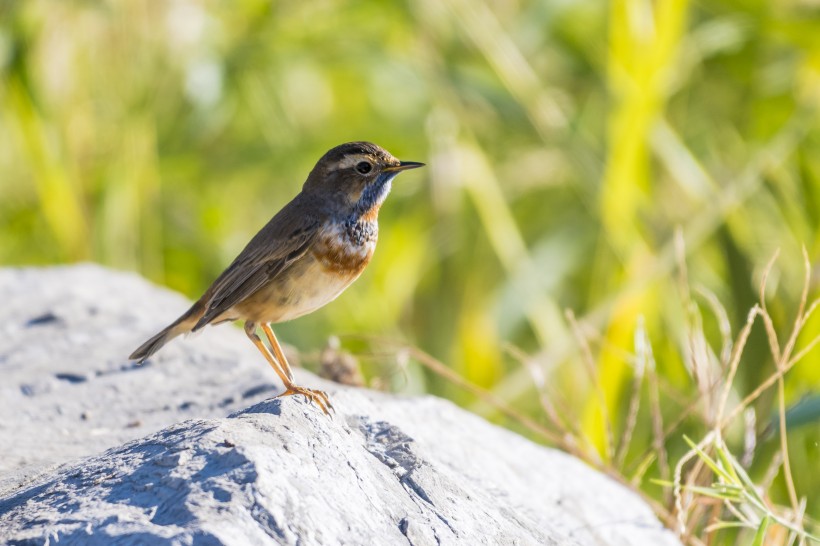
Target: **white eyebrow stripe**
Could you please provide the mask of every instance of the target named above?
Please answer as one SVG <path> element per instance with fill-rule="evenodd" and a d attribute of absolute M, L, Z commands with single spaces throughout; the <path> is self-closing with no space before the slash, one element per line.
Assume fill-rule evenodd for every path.
<path fill-rule="evenodd" d="M 373 160 L 372 157 L 368 155 L 362 154 L 356 154 L 354 155 L 349 155 L 343 158 L 337 165 L 338 169 L 350 168 L 362 161 L 366 161 L 372 164 Z"/>

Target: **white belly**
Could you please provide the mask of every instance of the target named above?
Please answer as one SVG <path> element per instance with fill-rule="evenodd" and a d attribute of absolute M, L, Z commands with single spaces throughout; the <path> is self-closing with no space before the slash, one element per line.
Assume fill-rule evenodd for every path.
<path fill-rule="evenodd" d="M 375 240 L 353 250 L 347 244 L 344 248 L 353 251 L 341 256 L 328 251 L 327 247 L 319 246 L 306 254 L 261 289 L 233 308 L 231 314 L 243 319 L 258 322 L 278 323 L 294 319 L 314 311 L 338 297 L 361 273 L 369 261 L 375 248 Z"/>
<path fill-rule="evenodd" d="M 278 316 L 269 322 L 281 322 L 293 319 L 312 312 L 325 305 L 338 297 L 360 274 L 344 275 L 328 270 L 316 259 L 310 259 L 308 263 L 304 265 L 302 276 L 298 278 L 294 277 L 282 287 L 287 303 L 280 308 Z"/>

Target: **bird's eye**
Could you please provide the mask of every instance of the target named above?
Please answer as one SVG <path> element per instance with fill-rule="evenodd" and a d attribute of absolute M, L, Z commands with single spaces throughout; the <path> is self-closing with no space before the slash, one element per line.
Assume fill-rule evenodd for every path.
<path fill-rule="evenodd" d="M 355 168 L 358 172 L 362 174 L 365 174 L 369 173 L 372 169 L 372 167 L 370 163 L 366 161 L 362 161 L 357 164 Z"/>

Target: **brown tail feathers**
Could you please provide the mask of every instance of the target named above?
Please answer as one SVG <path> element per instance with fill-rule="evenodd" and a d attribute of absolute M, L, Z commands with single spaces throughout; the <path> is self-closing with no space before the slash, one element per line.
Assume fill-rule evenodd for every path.
<path fill-rule="evenodd" d="M 179 335 L 185 333 L 190 332 L 201 316 L 204 311 L 204 306 L 199 300 L 185 313 L 170 325 L 149 339 L 144 343 L 129 356 L 129 360 L 135 360 L 141 363 L 152 355 L 168 342 Z"/>

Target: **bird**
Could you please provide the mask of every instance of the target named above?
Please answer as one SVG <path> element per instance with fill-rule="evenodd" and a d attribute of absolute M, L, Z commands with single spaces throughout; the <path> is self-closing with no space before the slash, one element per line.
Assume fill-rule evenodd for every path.
<path fill-rule="evenodd" d="M 373 257 L 378 237 L 378 213 L 390 191 L 394 178 L 403 171 L 423 167 L 424 163 L 398 160 L 383 148 L 370 142 L 359 141 L 342 144 L 331 149 L 321 157 L 309 174 L 299 193 L 277 213 L 252 239 L 195 303 L 175 321 L 146 341 L 130 355 L 129 359 L 142 363 L 175 337 L 221 323 L 243 320 L 245 333 L 280 378 L 285 389 L 279 396 L 302 395 L 328 415 L 333 406 L 324 391 L 304 387 L 296 384 L 289 364 L 271 326 L 311 313 L 335 299 L 359 277 Z M 258 336 L 259 329 L 266 336 L 268 345 Z"/>

